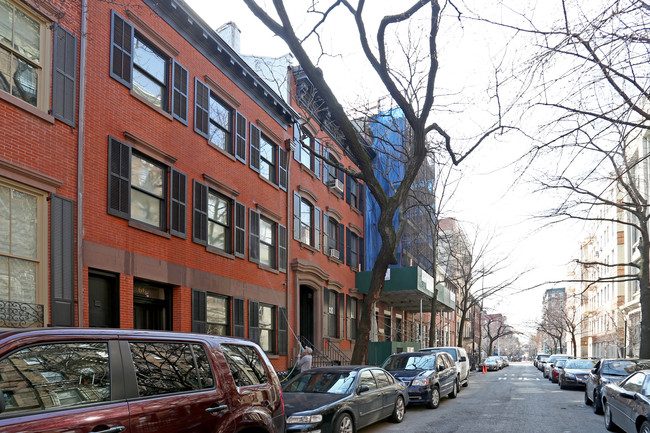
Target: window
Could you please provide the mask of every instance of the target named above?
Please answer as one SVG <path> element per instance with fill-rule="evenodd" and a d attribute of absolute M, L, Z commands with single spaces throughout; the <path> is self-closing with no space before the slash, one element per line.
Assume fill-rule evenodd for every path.
<path fill-rule="evenodd" d="M 358 182 L 352 178 L 349 178 L 347 184 L 349 188 L 349 194 L 348 203 L 355 208 L 358 208 Z"/>
<path fill-rule="evenodd" d="M 31 105 L 45 110 L 48 104 L 49 80 L 43 70 L 47 56 L 44 50 L 45 42 L 49 37 L 46 23 L 41 21 L 12 2 L 5 0 L 0 0 L 0 90 L 10 94 Z"/>
<path fill-rule="evenodd" d="M 107 343 L 98 343 L 76 342 L 39 345 L 32 346 L 13 353 L 0 361 L 0 387 L 5 396 L 6 409 L 3 414 L 29 412 L 110 401 L 110 377 L 108 347 Z"/>
<path fill-rule="evenodd" d="M 222 344 L 221 348 L 235 383 L 237 387 L 256 385 L 266 383 L 268 380 L 264 364 L 255 348 L 251 346 L 247 346 L 230 344 Z"/>
<path fill-rule="evenodd" d="M 232 124 L 232 110 L 224 105 L 215 95 L 211 93 L 209 101 L 209 141 L 226 152 L 233 154 Z"/>
<path fill-rule="evenodd" d="M 357 327 L 357 319 L 358 303 L 358 299 L 347 296 L 347 319 L 348 339 L 352 340 L 356 339 Z"/>
<path fill-rule="evenodd" d="M 323 243 L 323 253 L 327 255 L 331 258 L 334 258 L 343 262 L 345 254 L 344 247 L 344 231 L 345 227 L 336 220 L 328 215 L 327 213 L 323 212 L 323 232 L 324 236 Z"/>
<path fill-rule="evenodd" d="M 304 244 L 320 249 L 320 241 L 321 233 L 320 224 L 321 212 L 320 208 L 316 207 L 309 201 L 296 192 L 294 192 L 294 239 Z"/>
<path fill-rule="evenodd" d="M 275 308 L 269 305 L 260 304 L 259 309 L 259 324 L 260 332 L 259 343 L 263 350 L 267 352 L 275 352 Z"/>
<path fill-rule="evenodd" d="M 167 111 L 168 79 L 169 61 L 138 33 L 135 33 L 133 47 L 133 91 L 160 109 Z"/>
<path fill-rule="evenodd" d="M 321 179 L 321 142 L 299 125 L 295 123 L 294 128 L 294 141 L 296 148 L 294 154 L 294 158 L 304 166 L 316 174 L 317 178 Z"/>
<path fill-rule="evenodd" d="M 168 205 L 171 219 L 170 233 L 184 238 L 186 229 L 186 176 L 179 172 L 132 149 L 131 146 L 109 136 L 109 162 L 108 213 L 121 218 L 135 220 L 143 223 L 162 231 L 167 231 L 167 221 Z M 168 200 L 168 177 L 172 179 L 171 192 Z"/>
<path fill-rule="evenodd" d="M 260 141 L 260 174 L 266 179 L 274 183 L 277 183 L 276 165 L 276 152 L 275 145 L 270 142 L 266 137 L 262 135 Z"/>
<path fill-rule="evenodd" d="M 275 224 L 269 220 L 261 216 L 260 221 L 260 263 L 271 268 L 275 268 L 276 264 L 276 260 L 275 247 L 276 243 L 275 228 Z"/>
<path fill-rule="evenodd" d="M 37 291 L 40 285 L 39 270 L 42 259 L 39 244 L 39 226 L 44 198 L 28 191 L 6 184 L 0 184 L 0 233 L 4 233 L 0 238 L 0 301 L 10 301 L 16 303 L 38 304 L 40 298 Z M 0 317 L 0 321 L 7 325 L 17 326 L 25 317 L 19 318 L 18 308 L 8 308 Z M 44 326 L 42 322 L 38 326 Z"/>
<path fill-rule="evenodd" d="M 139 396 L 151 396 L 196 390 L 213 386 L 214 380 L 205 352 L 195 360 L 195 354 L 198 349 L 199 355 L 203 349 L 200 345 L 195 345 L 191 348 L 188 343 L 160 342 L 130 342 L 129 344 L 136 373 L 136 379 Z M 198 361 L 202 362 L 198 370 Z"/>
<path fill-rule="evenodd" d="M 228 297 L 210 294 L 207 294 L 206 305 L 207 334 L 226 336 L 231 335 L 229 330 L 230 316 L 230 303 Z"/>
<path fill-rule="evenodd" d="M 166 167 L 143 156 L 133 153 L 131 159 L 131 201 L 130 206 L 131 218 L 158 228 L 162 230 L 166 228 L 165 214 L 166 206 Z"/>
<path fill-rule="evenodd" d="M 341 331 L 338 323 L 339 313 L 338 293 L 332 290 L 325 288 L 323 291 L 323 303 L 324 309 L 323 313 L 324 317 L 323 324 L 324 329 L 323 330 L 324 335 L 328 337 L 336 338 L 340 337 L 339 331 Z"/>
<path fill-rule="evenodd" d="M 346 183 L 346 201 L 352 208 L 356 209 L 361 212 L 365 212 L 365 207 L 364 186 L 357 181 L 353 176 L 346 175 L 347 178 Z"/>
<path fill-rule="evenodd" d="M 230 253 L 232 249 L 232 201 L 219 194 L 209 191 L 208 194 L 208 245 Z"/>
<path fill-rule="evenodd" d="M 348 228 L 346 228 L 346 249 L 347 247 L 346 256 L 346 264 L 354 270 L 363 270 L 364 254 L 364 240 L 355 233 Z"/>
<path fill-rule="evenodd" d="M 361 373 L 359 380 L 359 385 L 361 386 L 366 385 L 368 386 L 370 390 L 372 390 L 377 388 L 377 384 L 374 377 L 371 372 L 370 370 L 363 370 Z"/>
<path fill-rule="evenodd" d="M 377 383 L 379 389 L 380 388 L 386 387 L 388 386 L 392 384 L 392 383 L 389 378 L 384 371 L 376 369 L 372 371 Z"/>

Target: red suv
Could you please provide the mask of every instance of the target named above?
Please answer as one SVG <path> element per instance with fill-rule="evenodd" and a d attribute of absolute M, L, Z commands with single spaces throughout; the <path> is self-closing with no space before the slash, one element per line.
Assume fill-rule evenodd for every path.
<path fill-rule="evenodd" d="M 69 328 L 63 329 L 49 328 L 0 333 L 0 430 L 4 433 L 31 432 L 101 432 L 105 433 L 178 432 L 237 432 L 254 427 L 256 432 L 285 432 L 285 418 L 280 385 L 276 373 L 262 350 L 254 343 L 233 338 L 197 334 L 145 331 Z"/>

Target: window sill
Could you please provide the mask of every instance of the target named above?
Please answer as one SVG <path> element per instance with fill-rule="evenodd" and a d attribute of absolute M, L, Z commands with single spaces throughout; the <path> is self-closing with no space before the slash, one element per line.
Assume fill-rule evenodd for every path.
<path fill-rule="evenodd" d="M 276 189 L 276 190 L 280 190 L 279 186 L 274 183 L 271 181 L 267 179 L 260 174 L 259 176 L 260 178 L 261 179 L 269 185 Z"/>
<path fill-rule="evenodd" d="M 213 254 L 221 256 L 228 259 L 235 260 L 235 256 L 231 254 L 212 246 L 206 246 L 206 251 Z"/>
<path fill-rule="evenodd" d="M 331 194 L 339 200 L 341 200 L 343 199 L 342 194 L 344 193 L 340 193 L 332 188 L 333 187 L 328 187 L 328 189 L 330 193 Z"/>
<path fill-rule="evenodd" d="M 301 163 L 300 162 L 300 167 L 301 171 L 305 172 L 311 176 L 313 181 L 317 179 L 317 175 L 316 174 L 313 170 Z"/>
<path fill-rule="evenodd" d="M 334 263 L 338 265 L 340 265 L 344 263 L 340 260 L 330 256 L 328 256 L 329 261 Z"/>
<path fill-rule="evenodd" d="M 351 205 L 350 207 L 352 211 L 361 216 L 362 214 L 362 212 L 354 206 Z"/>
<path fill-rule="evenodd" d="M 270 354 L 265 352 L 265 353 L 267 357 L 267 358 L 272 359 L 276 359 L 276 360 L 280 358 L 280 355 L 276 354 Z"/>
<path fill-rule="evenodd" d="M 207 142 L 210 147 L 216 150 L 223 155 L 228 158 L 234 161 L 236 160 L 235 156 L 231 154 L 214 143 L 209 140 Z"/>
<path fill-rule="evenodd" d="M 262 264 L 258 264 L 259 269 L 261 269 L 275 274 L 279 274 L 280 273 L 279 270 L 272 268 Z"/>
<path fill-rule="evenodd" d="M 132 89 L 130 89 L 130 95 L 145 105 L 149 107 L 160 114 L 166 118 L 170 121 L 173 121 L 173 118 L 171 114 L 167 112 L 156 106 L 146 99 L 139 95 Z"/>
<path fill-rule="evenodd" d="M 128 225 L 133 228 L 135 228 L 167 239 L 171 239 L 171 235 L 168 233 L 161 230 L 133 220 L 129 220 Z"/>
<path fill-rule="evenodd" d="M 310 251 L 314 254 L 318 252 L 320 252 L 320 250 L 310 245 L 300 241 L 299 242 L 301 249 L 306 249 Z"/>
<path fill-rule="evenodd" d="M 55 123 L 54 117 L 39 109 L 18 98 L 3 91 L 0 91 L 0 99 L 5 101 L 15 106 L 20 109 L 29 113 L 51 124 Z"/>

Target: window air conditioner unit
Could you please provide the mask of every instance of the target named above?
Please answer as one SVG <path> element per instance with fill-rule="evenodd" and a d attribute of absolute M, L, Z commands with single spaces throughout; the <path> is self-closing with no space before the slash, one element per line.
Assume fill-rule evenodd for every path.
<path fill-rule="evenodd" d="M 329 182 L 329 186 L 334 190 L 340 193 L 344 192 L 343 191 L 343 182 L 338 179 L 334 179 Z"/>
<path fill-rule="evenodd" d="M 339 259 L 340 255 L 338 250 L 336 249 L 330 248 L 329 251 L 329 256 L 333 258 Z"/>

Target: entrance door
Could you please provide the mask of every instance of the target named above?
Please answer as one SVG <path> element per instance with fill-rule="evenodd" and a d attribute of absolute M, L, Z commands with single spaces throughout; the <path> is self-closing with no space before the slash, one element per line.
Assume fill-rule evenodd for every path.
<path fill-rule="evenodd" d="M 134 282 L 134 329 L 163 330 L 172 330 L 171 323 L 171 289 L 153 285 L 149 283 L 141 282 Z"/>
<path fill-rule="evenodd" d="M 106 327 L 117 328 L 119 327 L 117 278 L 113 275 L 98 273 L 89 273 L 89 327 Z"/>
<path fill-rule="evenodd" d="M 306 286 L 300 286 L 300 335 L 313 343 L 314 341 L 314 294 L 313 290 Z"/>

